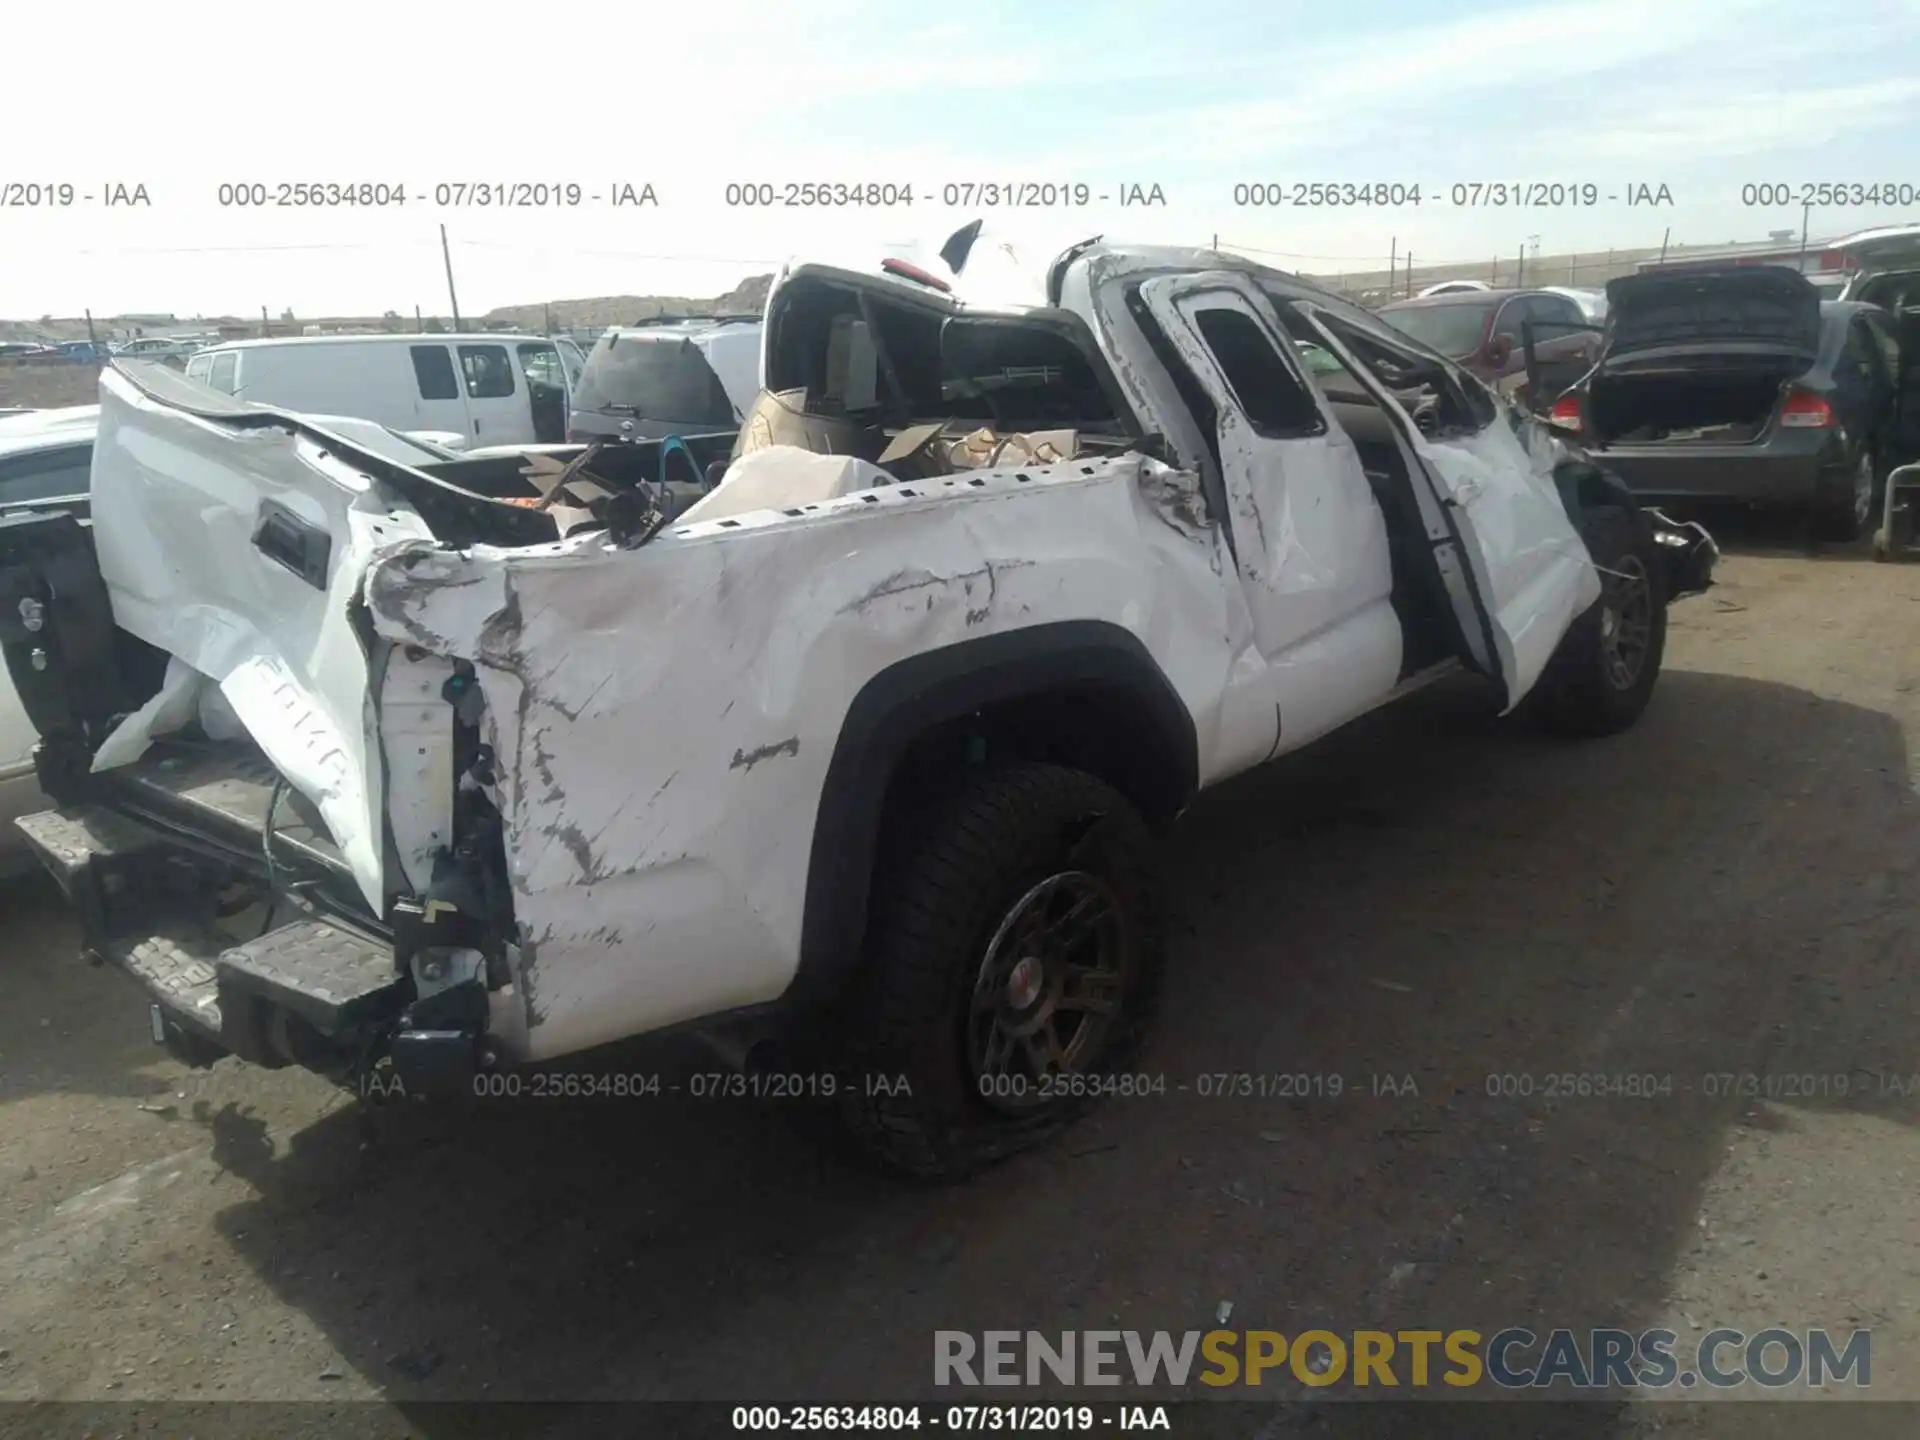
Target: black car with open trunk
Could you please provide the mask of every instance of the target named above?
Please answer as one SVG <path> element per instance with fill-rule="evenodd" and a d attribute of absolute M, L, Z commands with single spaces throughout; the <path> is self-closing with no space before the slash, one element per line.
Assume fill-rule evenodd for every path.
<path fill-rule="evenodd" d="M 1822 301 L 1812 284 L 1797 271 L 1771 265 L 1647 272 L 1608 285 L 1609 321 L 1599 360 L 1590 374 L 1554 404 L 1553 419 L 1579 431 L 1584 447 L 1644 498 L 1690 501 L 1725 500 L 1810 511 L 1829 538 L 1852 540 L 1869 527 L 1886 473 L 1911 456 L 1901 428 L 1899 396 L 1913 356 L 1903 356 L 1896 319 L 1877 305 Z"/>

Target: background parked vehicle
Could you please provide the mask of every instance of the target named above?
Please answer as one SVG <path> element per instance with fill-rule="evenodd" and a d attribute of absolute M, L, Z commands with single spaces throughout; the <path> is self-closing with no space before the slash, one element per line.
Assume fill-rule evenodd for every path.
<path fill-rule="evenodd" d="M 1893 313 L 1920 308 L 1920 224 L 1882 228 L 1850 236 L 1844 242 L 1844 249 L 1854 265 L 1846 286 L 1839 298 L 1879 304 Z"/>
<path fill-rule="evenodd" d="M 401 431 L 445 431 L 465 437 L 469 444 L 556 442 L 564 439 L 569 391 L 563 354 L 554 342 L 541 337 L 406 334 L 275 338 L 227 343 L 201 351 L 186 364 L 187 376 L 236 398 L 306 413 L 352 415 Z"/>
<path fill-rule="evenodd" d="M 1786 267 L 1757 266 L 1681 272 L 1651 272 L 1614 281 L 1608 287 L 1614 315 L 1602 357 L 1589 380 L 1555 402 L 1555 421 L 1578 430 L 1586 447 L 1641 496 L 1677 500 L 1728 500 L 1809 510 L 1827 537 L 1850 541 L 1869 527 L 1887 471 L 1915 454 L 1913 436 L 1902 425 L 1900 397 L 1912 380 L 1915 355 L 1903 348 L 1895 317 L 1874 304 L 1822 301 L 1806 277 Z"/>
<path fill-rule="evenodd" d="M 570 394 L 577 390 L 585 366 L 586 352 L 573 340 L 565 336 L 550 337 L 560 354 Z"/>
<path fill-rule="evenodd" d="M 0 527 L 7 516 L 66 499 L 84 515 L 97 406 L 31 412 L 0 420 Z M 23 835 L 12 822 L 45 804 L 35 773 L 33 752 L 39 737 L 27 717 L 10 675 L 0 675 L 0 873 L 9 873 L 29 862 Z"/>
<path fill-rule="evenodd" d="M 1544 293 L 1559 295 L 1573 300 L 1587 320 L 1596 324 L 1604 322 L 1607 312 L 1605 290 L 1573 287 L 1546 286 L 1541 288 Z"/>
<path fill-rule="evenodd" d="M 1480 289 L 1440 294 L 1385 304 L 1378 314 L 1397 329 L 1447 356 L 1487 383 L 1516 382 L 1527 373 L 1521 326 L 1524 318 L 1535 325 L 1537 371 L 1542 404 L 1573 384 L 1591 367 L 1600 345 L 1589 318 L 1573 298 L 1551 290 Z"/>
<path fill-rule="evenodd" d="M 756 316 L 607 329 L 587 357 L 568 423 L 568 439 L 584 441 L 598 435 L 624 435 L 646 438 L 738 427 L 760 388 L 761 323 Z"/>
<path fill-rule="evenodd" d="M 192 355 L 201 348 L 200 342 L 158 337 L 142 337 L 123 342 L 114 353 L 123 358 L 163 362 L 178 368 Z"/>

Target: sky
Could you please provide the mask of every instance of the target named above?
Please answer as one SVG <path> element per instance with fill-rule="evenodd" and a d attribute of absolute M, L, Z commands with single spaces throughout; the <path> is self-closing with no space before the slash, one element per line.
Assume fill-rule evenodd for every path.
<path fill-rule="evenodd" d="M 1880 184 L 1883 203 L 1820 205 L 1804 216 L 1816 237 L 1920 216 L 1920 0 L 1857 0 L 1842 16 L 1798 0 L 1564 0 L 1556 5 L 1355 0 L 1313 5 L 1186 0 L 967 4 L 726 0 L 672 6 L 580 0 L 537 9 L 340 0 L 219 25 L 220 10 L 98 0 L 84 6 L 24 6 L 7 23 L 15 57 L 76 56 L 75 65 L 8 65 L 9 136 L 0 143 L 0 317 L 156 311 L 186 315 L 447 313 L 443 223 L 462 312 L 609 293 L 711 296 L 794 255 L 847 260 L 931 240 L 978 216 L 1039 261 L 1082 237 L 1219 245 L 1312 273 L 1378 269 L 1411 250 L 1418 265 L 1567 250 L 1753 239 L 1802 225 L 1801 184 Z M 223 207 L 221 185 L 380 184 L 410 197 L 385 208 Z M 911 206 L 794 208 L 729 205 L 728 185 L 885 185 L 914 194 Z M 1236 205 L 1236 185 L 1421 186 L 1420 205 Z M 509 209 L 436 204 L 440 186 L 579 185 L 580 205 Z M 987 209 L 946 188 L 1009 181 L 1086 187 L 1089 204 Z M 1595 188 L 1595 205 L 1455 205 L 1455 188 L 1504 182 Z M 41 185 L 73 185 L 67 208 L 14 204 Z M 148 206 L 108 207 L 100 199 L 114 185 L 146 187 Z M 1786 204 L 1748 205 L 1753 185 L 1782 186 Z M 631 208 L 607 203 L 621 184 L 658 202 Z M 1628 205 L 1639 186 L 1672 204 Z M 1119 205 L 1132 188 L 1165 204 Z"/>

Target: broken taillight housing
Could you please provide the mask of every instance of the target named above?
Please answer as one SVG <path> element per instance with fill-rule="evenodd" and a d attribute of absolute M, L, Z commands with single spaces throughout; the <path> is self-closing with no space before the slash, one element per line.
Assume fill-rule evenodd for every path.
<path fill-rule="evenodd" d="M 1580 402 L 1577 395 L 1569 393 L 1561 396 L 1554 403 L 1550 411 L 1550 421 L 1555 424 L 1576 430 L 1583 428 L 1583 420 Z"/>
<path fill-rule="evenodd" d="M 1788 428 L 1831 428 L 1835 423 L 1834 413 L 1829 405 L 1822 397 L 1809 391 L 1794 389 L 1788 392 L 1780 410 L 1780 424 Z"/>

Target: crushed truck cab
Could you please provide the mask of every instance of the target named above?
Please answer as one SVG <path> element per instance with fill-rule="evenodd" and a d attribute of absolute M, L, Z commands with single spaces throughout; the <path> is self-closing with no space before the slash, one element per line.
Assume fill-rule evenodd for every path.
<path fill-rule="evenodd" d="M 960 1174 L 1070 1119 L 1142 1039 L 1162 965 L 1151 847 L 1198 790 L 1298 747 L 1454 667 L 1484 675 L 1498 704 L 1570 733 L 1611 734 L 1637 718 L 1657 678 L 1667 602 L 1710 581 L 1712 541 L 1639 508 L 1611 476 L 1449 362 L 1313 285 L 1212 253 L 1085 245 L 1054 264 L 1044 307 L 982 311 L 911 274 L 789 266 L 768 296 L 762 396 L 690 502 L 666 482 L 678 444 L 699 471 L 728 440 L 597 445 L 573 458 L 404 467 L 290 413 L 237 403 L 152 366 L 105 373 L 90 526 L 59 511 L 0 521 L 0 641 L 39 732 L 41 781 L 58 807 L 20 822 L 81 913 L 89 947 L 147 985 L 157 1034 L 190 1058 L 301 1065 L 355 1084 L 388 1073 L 410 1091 L 467 1090 L 487 1067 L 542 1063 L 668 1027 L 805 1042 L 838 1077 L 848 1119 L 885 1159 L 922 1175 Z M 909 1094 L 863 1084 L 872 1074 L 906 1075 Z"/>

